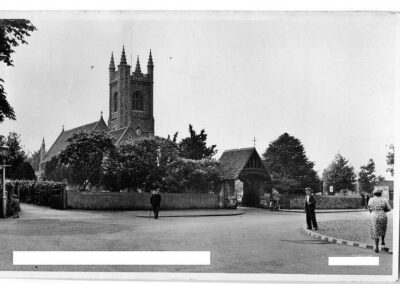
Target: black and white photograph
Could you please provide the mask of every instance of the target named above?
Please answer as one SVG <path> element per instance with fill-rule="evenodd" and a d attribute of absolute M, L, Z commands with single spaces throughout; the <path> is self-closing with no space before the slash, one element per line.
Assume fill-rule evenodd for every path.
<path fill-rule="evenodd" d="M 47 278 L 68 279 L 180 280 L 215 281 L 304 281 L 338 279 L 350 281 L 396 281 L 398 272 L 399 222 L 399 193 L 395 178 L 394 152 L 398 144 L 398 99 L 400 46 L 398 14 L 385 12 L 125 11 L 0 11 L 0 160 L 1 166 L 0 277 L 30 278 L 34 275 Z"/>

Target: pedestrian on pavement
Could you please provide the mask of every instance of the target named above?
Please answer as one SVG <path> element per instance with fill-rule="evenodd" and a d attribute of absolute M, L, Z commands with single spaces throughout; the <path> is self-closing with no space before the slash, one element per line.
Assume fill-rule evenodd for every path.
<path fill-rule="evenodd" d="M 13 214 L 13 218 L 19 218 L 19 214 L 18 213 L 20 210 L 20 203 L 17 195 L 15 194 L 14 193 L 11 199 L 10 204 L 11 210 Z"/>
<path fill-rule="evenodd" d="M 158 219 L 159 212 L 160 208 L 161 200 L 161 194 L 159 189 L 158 189 L 154 192 L 153 192 L 151 197 L 150 200 L 151 205 L 152 205 L 154 216 L 155 219 Z"/>
<path fill-rule="evenodd" d="M 366 198 L 365 205 L 365 209 L 368 209 L 368 205 L 369 203 L 370 197 L 368 193 L 366 193 L 366 195 L 365 200 Z"/>
<path fill-rule="evenodd" d="M 313 228 L 318 231 L 318 227 L 316 219 L 315 211 L 316 205 L 316 200 L 309 187 L 308 187 L 304 189 L 306 194 L 305 203 L 306 221 L 307 225 L 307 229 L 311 229 Z"/>
<path fill-rule="evenodd" d="M 364 208 L 366 207 L 365 195 L 364 191 L 362 194 L 361 192 L 361 207 Z"/>
<path fill-rule="evenodd" d="M 277 211 L 279 211 L 279 207 L 280 195 L 277 189 L 275 189 L 275 197 L 274 195 L 275 202 L 275 206 L 274 210 Z"/>
<path fill-rule="evenodd" d="M 271 196 L 272 202 L 271 211 L 273 211 L 278 210 L 279 198 L 279 192 L 274 188 L 273 187 Z"/>
<path fill-rule="evenodd" d="M 368 206 L 370 213 L 370 228 L 371 238 L 375 240 L 375 252 L 379 254 L 379 238 L 381 238 L 381 245 L 384 246 L 385 244 L 385 237 L 387 225 L 387 219 L 386 212 L 392 211 L 387 199 L 382 197 L 382 189 L 376 188 L 373 192 L 374 197 L 369 200 Z"/>

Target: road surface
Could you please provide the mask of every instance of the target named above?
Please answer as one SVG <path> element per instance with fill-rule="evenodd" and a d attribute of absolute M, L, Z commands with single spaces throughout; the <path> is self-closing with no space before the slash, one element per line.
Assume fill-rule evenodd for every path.
<path fill-rule="evenodd" d="M 23 212 L 20 219 L 0 219 L 0 270 L 17 271 L 98 271 L 185 272 L 242 273 L 327 274 L 391 274 L 392 264 L 392 255 L 385 253 L 377 254 L 371 250 L 328 243 L 305 235 L 302 230 L 305 222 L 304 214 L 285 212 L 272 212 L 264 209 L 244 208 L 245 214 L 236 216 L 198 217 L 162 217 L 167 213 L 162 211 L 158 220 L 140 217 L 146 212 L 130 211 L 100 211 L 58 210 L 22 204 Z M 96 250 L 127 251 L 146 250 L 153 251 L 178 250 L 211 251 L 211 266 L 12 266 L 12 251 L 30 251 L 41 250 Z M 348 267 L 328 266 L 328 256 L 379 256 L 380 265 L 373 267 L 352 266 Z M 347 219 L 356 219 L 367 212 L 330 213 L 317 215 L 317 220 Z"/>

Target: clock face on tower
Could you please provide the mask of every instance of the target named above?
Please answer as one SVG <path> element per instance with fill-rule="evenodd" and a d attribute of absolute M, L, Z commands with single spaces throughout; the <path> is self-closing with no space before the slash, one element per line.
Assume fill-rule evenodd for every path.
<path fill-rule="evenodd" d="M 141 136 L 142 134 L 142 133 L 141 129 L 137 128 L 135 131 L 137 135 L 137 136 Z"/>

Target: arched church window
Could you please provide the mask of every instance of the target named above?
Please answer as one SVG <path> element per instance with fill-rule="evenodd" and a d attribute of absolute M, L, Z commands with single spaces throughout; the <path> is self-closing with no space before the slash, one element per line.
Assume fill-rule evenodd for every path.
<path fill-rule="evenodd" d="M 113 109 L 115 113 L 118 109 L 118 92 L 115 92 L 114 94 Z"/>
<path fill-rule="evenodd" d="M 144 105 L 143 96 L 141 92 L 138 91 L 133 94 L 132 103 L 132 110 L 138 110 L 143 111 L 144 109 Z"/>

